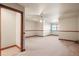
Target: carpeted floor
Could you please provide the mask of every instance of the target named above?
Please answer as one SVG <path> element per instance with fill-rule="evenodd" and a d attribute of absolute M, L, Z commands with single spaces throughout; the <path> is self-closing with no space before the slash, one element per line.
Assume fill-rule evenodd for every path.
<path fill-rule="evenodd" d="M 79 44 L 77 44 L 73 42 L 66 41 L 60 40 L 59 41 L 57 36 L 48 36 L 46 37 L 35 37 L 27 38 L 25 39 L 25 43 L 26 51 L 18 54 L 20 56 L 79 56 Z"/>

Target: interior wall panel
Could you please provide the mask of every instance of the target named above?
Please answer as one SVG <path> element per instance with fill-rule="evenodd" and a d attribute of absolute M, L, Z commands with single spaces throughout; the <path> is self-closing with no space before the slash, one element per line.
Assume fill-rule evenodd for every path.
<path fill-rule="evenodd" d="M 3 8 L 1 8 L 1 48 L 3 48 L 9 46 L 17 44 L 14 42 L 16 42 L 15 38 L 16 40 L 16 13 L 10 10 Z"/>

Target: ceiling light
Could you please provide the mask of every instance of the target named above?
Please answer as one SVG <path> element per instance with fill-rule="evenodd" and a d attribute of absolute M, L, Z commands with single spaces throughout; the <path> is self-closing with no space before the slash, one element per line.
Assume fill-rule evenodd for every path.
<path fill-rule="evenodd" d="M 44 21 L 40 20 L 40 24 L 41 23 Z"/>

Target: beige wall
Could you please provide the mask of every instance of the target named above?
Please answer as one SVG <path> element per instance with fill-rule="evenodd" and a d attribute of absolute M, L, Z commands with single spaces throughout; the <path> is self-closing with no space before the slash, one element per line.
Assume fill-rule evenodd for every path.
<path fill-rule="evenodd" d="M 43 22 L 38 22 L 36 28 L 36 30 L 39 30 L 36 32 L 38 36 L 43 36 Z"/>
<path fill-rule="evenodd" d="M 20 48 L 21 46 L 21 14 L 16 12 L 16 20 L 15 18 L 16 22 L 16 46 L 17 44 Z"/>
<path fill-rule="evenodd" d="M 77 16 L 69 16 L 71 17 L 60 18 L 59 21 L 59 30 L 74 31 L 77 31 L 78 29 L 78 25 L 77 20 L 78 22 Z M 72 40 L 77 41 L 78 39 L 78 32 L 59 32 L 59 38 L 62 39 Z"/>
<path fill-rule="evenodd" d="M 27 36 L 31 36 L 36 35 L 43 36 L 43 30 L 42 32 L 43 28 L 43 24 L 41 22 L 40 24 L 40 19 L 41 19 L 39 15 L 38 15 L 34 12 L 33 12 L 35 8 L 33 10 L 32 8 L 34 7 L 30 7 L 28 5 L 25 9 L 25 31 L 26 29 L 25 34 L 26 32 L 25 37 Z M 31 31 L 27 31 L 27 30 L 31 30 Z M 34 30 L 35 30 L 37 31 L 32 31 Z M 38 10 L 37 9 L 37 11 L 38 11 Z"/>
<path fill-rule="evenodd" d="M 43 25 L 43 36 L 49 35 L 51 33 L 50 29 L 51 31 L 51 27 L 50 23 L 44 22 Z"/>
<path fill-rule="evenodd" d="M 26 20 L 25 21 L 25 34 L 26 32 L 25 37 L 27 36 L 31 36 L 36 35 L 36 31 L 32 31 L 35 30 L 36 30 L 37 26 L 36 28 L 37 22 Z"/>
<path fill-rule="evenodd" d="M 25 34 L 26 32 L 25 37 L 28 36 L 32 36 L 36 35 L 43 36 L 43 30 L 42 32 L 43 28 L 43 24 L 39 22 L 37 22 L 30 20 L 26 20 L 25 23 Z M 36 30 L 36 31 L 35 32 L 35 30 Z"/>
<path fill-rule="evenodd" d="M 78 22 L 77 20 L 78 24 L 77 22 L 78 26 L 78 32 L 79 30 L 79 15 L 78 18 Z M 78 33 L 78 42 L 79 40 L 79 31 Z"/>
<path fill-rule="evenodd" d="M 59 20 L 60 24 L 59 22 L 60 26 L 60 29 L 63 30 L 75 30 L 73 31 L 77 30 L 77 16 L 73 16 L 75 17 L 72 17 L 68 18 L 70 17 L 66 18 L 60 18 Z"/>
<path fill-rule="evenodd" d="M 26 20 L 25 23 L 25 34 L 26 32 L 25 37 L 28 36 L 38 35 L 41 36 L 45 36 L 50 34 L 50 26 L 51 28 L 50 23 L 44 22 L 36 22 L 32 20 Z M 33 30 L 37 30 L 36 31 L 32 31 Z M 28 30 L 32 30 L 30 31 Z"/>
<path fill-rule="evenodd" d="M 23 17 L 24 19 L 23 20 L 25 20 L 25 11 L 24 7 L 23 7 L 20 5 L 16 3 L 0 3 L 2 4 L 12 8 L 14 8 L 24 12 Z M 26 21 L 24 21 L 24 22 L 25 22 Z M 25 26 L 24 27 L 25 29 Z"/>
<path fill-rule="evenodd" d="M 32 21 L 25 21 L 25 31 L 26 29 L 25 34 L 26 32 L 25 36 L 33 36 L 34 35 L 45 36 L 50 34 L 50 24 L 45 22 L 45 23 L 38 22 Z M 36 31 L 32 31 L 33 30 L 37 30 Z M 32 30 L 30 31 L 28 30 Z"/>
<path fill-rule="evenodd" d="M 11 10 L 3 8 L 1 8 L 1 46 L 2 48 L 7 47 L 13 45 L 18 45 L 20 48 L 21 44 L 20 46 L 21 40 L 21 14 L 17 12 L 15 12 Z"/>
<path fill-rule="evenodd" d="M 15 18 L 16 20 L 16 16 L 15 12 L 12 11 L 7 9 L 1 8 L 1 46 L 2 48 L 5 47 L 13 45 L 17 44 L 16 43 L 16 39 L 15 41 L 16 37 L 16 22 Z"/>

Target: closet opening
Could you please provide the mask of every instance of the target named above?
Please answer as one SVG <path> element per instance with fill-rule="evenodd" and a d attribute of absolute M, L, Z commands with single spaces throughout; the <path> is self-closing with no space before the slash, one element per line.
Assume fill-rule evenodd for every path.
<path fill-rule="evenodd" d="M 0 55 L 2 55 L 2 51 L 6 50 L 13 47 L 16 47 L 20 50 L 18 51 L 22 51 L 21 52 L 25 50 L 23 46 L 24 42 L 23 35 L 23 12 L 19 10 L 13 8 L 0 4 Z M 15 52 L 14 49 L 13 52 Z M 16 50 L 16 49 L 15 48 L 15 50 Z M 8 51 L 7 52 L 8 54 Z M 12 53 L 12 52 L 11 51 L 11 53 Z"/>

